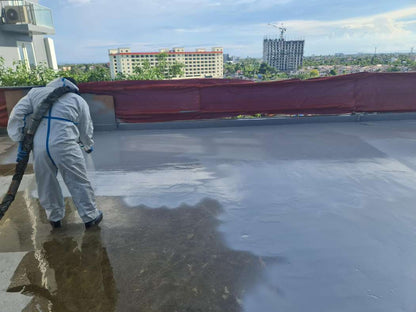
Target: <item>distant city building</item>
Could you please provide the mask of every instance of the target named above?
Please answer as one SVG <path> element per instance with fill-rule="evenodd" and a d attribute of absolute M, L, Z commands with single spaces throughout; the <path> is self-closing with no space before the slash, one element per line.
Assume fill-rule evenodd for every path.
<path fill-rule="evenodd" d="M 162 49 L 158 52 L 131 52 L 130 48 L 109 49 L 110 68 L 111 76 L 114 80 L 118 72 L 127 75 L 132 74 L 134 68 L 143 64 L 143 61 L 148 60 L 151 66 L 155 66 L 157 63 L 157 55 L 163 53 L 167 53 L 167 61 L 171 63 L 177 62 L 185 65 L 183 77 L 176 77 L 179 78 L 223 78 L 223 48 L 219 47 L 214 47 L 211 51 L 207 51 L 204 49 L 198 49 L 194 52 L 186 52 L 184 48 Z"/>
<path fill-rule="evenodd" d="M 229 62 L 234 63 L 239 62 L 240 58 L 236 56 L 231 56 L 228 54 L 224 54 L 224 59 L 223 57 L 224 63 L 231 63 Z"/>
<path fill-rule="evenodd" d="M 19 61 L 24 62 L 28 68 L 32 68 L 43 63 L 45 65 L 56 70 L 58 69 L 53 40 L 44 35 L 54 35 L 55 31 L 52 19 L 52 14 L 49 8 L 39 5 L 37 0 L 25 1 L 27 0 L 11 1 L 7 1 L 1 0 L 0 5 L 0 55 L 4 60 L 5 67 L 14 67 L 14 63 Z"/>
<path fill-rule="evenodd" d="M 293 40 L 288 41 L 284 39 L 284 33 L 287 29 L 282 26 L 284 25 L 279 26 L 274 24 L 269 24 L 275 27 L 280 29 L 280 37 L 277 39 L 265 38 L 263 42 L 263 62 L 267 63 L 270 66 L 275 68 L 280 71 L 288 72 L 297 70 L 298 68 L 302 67 L 303 62 L 304 46 L 304 40 Z"/>

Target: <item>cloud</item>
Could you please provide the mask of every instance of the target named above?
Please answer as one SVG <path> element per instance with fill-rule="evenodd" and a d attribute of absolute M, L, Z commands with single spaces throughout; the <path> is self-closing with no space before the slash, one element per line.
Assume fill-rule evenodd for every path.
<path fill-rule="evenodd" d="M 91 0 L 67 0 L 68 2 L 68 3 L 77 5 L 81 5 L 86 4 L 91 2 Z"/>
<path fill-rule="evenodd" d="M 357 37 L 367 36 L 390 37 L 408 35 L 412 35 L 411 31 L 407 29 L 408 25 L 416 21 L 416 7 L 412 7 L 407 9 L 388 12 L 383 14 L 372 15 L 368 16 L 331 21 L 307 20 L 291 20 L 283 21 L 284 25 L 291 31 L 309 38 L 324 36 L 333 37 Z M 402 19 L 408 19 L 405 21 Z"/>
<path fill-rule="evenodd" d="M 250 9 L 255 9 L 260 10 L 266 8 L 272 7 L 291 2 L 294 0 L 223 0 L 219 1 L 207 0 L 172 0 L 168 2 L 164 0 L 153 0 L 152 2 L 159 7 L 167 7 L 171 8 L 178 7 L 185 8 L 189 7 L 201 9 L 213 7 L 218 7 L 227 8 L 231 7 L 238 8 L 241 10 Z"/>
<path fill-rule="evenodd" d="M 194 28 L 176 28 L 172 30 L 172 31 L 180 33 L 198 33 L 207 32 L 211 32 L 216 28 L 210 27 L 198 27 Z"/>
<path fill-rule="evenodd" d="M 267 24 L 284 22 L 287 29 L 286 35 L 287 39 L 305 39 L 305 54 L 326 54 L 338 52 L 350 53 L 359 52 L 373 52 L 376 45 L 379 52 L 405 51 L 416 45 L 416 5 L 400 10 L 391 10 L 385 7 L 400 7 L 405 0 L 396 0 L 394 6 L 390 1 L 382 0 L 377 4 L 378 12 L 384 8 L 385 13 L 377 14 L 364 12 L 374 12 L 374 6 L 360 6 L 355 9 L 350 5 L 342 11 L 344 0 L 337 6 L 337 10 L 329 12 L 329 0 L 313 0 L 314 4 L 299 0 L 161 0 L 125 0 L 121 3 L 108 0 L 43 0 L 46 6 L 52 7 L 56 26 L 56 34 L 54 38 L 56 43 L 58 59 L 86 59 L 92 61 L 107 61 L 107 48 L 131 47 L 133 51 L 151 51 L 178 46 L 191 50 L 195 47 L 209 48 L 215 46 L 224 46 L 224 53 L 245 57 L 262 57 L 262 40 L 265 35 L 278 36 L 280 31 Z M 76 53 L 71 52 L 75 43 L 77 47 Z M 360 0 L 347 0 L 355 3 Z"/>
<path fill-rule="evenodd" d="M 273 22 L 272 24 L 280 25 L 282 22 L 287 29 L 287 35 L 290 37 L 298 37 L 307 39 L 324 38 L 341 38 L 346 39 L 356 37 L 370 36 L 380 38 L 407 37 L 416 35 L 411 27 L 416 23 L 416 6 L 401 10 L 393 11 L 381 14 L 352 18 L 337 20 L 282 20 Z M 268 35 L 278 35 L 280 31 L 270 25 L 270 23 L 248 23 L 243 25 L 231 24 L 226 24 L 212 25 L 201 27 L 187 27 L 175 28 L 170 30 L 179 33 L 211 33 L 220 38 L 225 34 L 229 37 L 239 38 L 242 36 L 250 37 Z M 240 0 L 243 2 L 252 0 Z"/>
<path fill-rule="evenodd" d="M 79 42 L 80 46 L 83 46 L 81 47 L 87 49 L 106 48 L 110 48 L 116 46 L 124 46 L 126 42 L 118 41 L 109 40 L 111 41 L 105 40 L 86 40 L 88 41 Z"/>
<path fill-rule="evenodd" d="M 192 17 L 196 15 L 203 15 L 207 16 L 215 12 L 223 14 L 228 12 L 233 13 L 237 12 L 241 13 L 259 11 L 279 6 L 288 3 L 295 1 L 293 0 L 172 0 L 168 1 L 164 0 L 154 0 L 150 1 L 144 0 L 124 0 L 121 2 L 116 2 L 113 0 L 65 0 L 73 4 L 84 4 L 89 3 L 94 4 L 101 14 L 108 16 L 124 16 L 132 18 L 145 18 L 154 17 L 160 20 L 162 16 L 172 20 L 182 16 Z M 216 16 L 213 16 L 213 22 Z"/>
<path fill-rule="evenodd" d="M 411 46 L 416 44 L 416 33 L 414 27 L 416 23 L 416 6 L 401 10 L 397 10 L 379 14 L 336 20 L 325 21 L 323 20 L 285 20 L 274 23 L 283 23 L 287 29 L 287 37 L 292 38 L 300 38 L 305 39 L 305 49 L 312 53 L 321 53 L 325 54 L 339 52 L 353 53 L 356 52 L 372 52 L 377 45 L 379 51 L 393 52 L 400 51 L 406 51 Z M 264 25 L 257 25 L 257 29 L 266 26 Z M 277 37 L 277 31 L 273 34 Z"/>

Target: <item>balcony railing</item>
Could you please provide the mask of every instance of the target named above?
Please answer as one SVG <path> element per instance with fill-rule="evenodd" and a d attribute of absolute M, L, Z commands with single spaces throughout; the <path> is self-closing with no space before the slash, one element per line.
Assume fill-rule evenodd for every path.
<path fill-rule="evenodd" d="M 39 4 L 24 0 L 14 1 L 6 1 L 0 0 L 1 18 L 3 24 L 29 24 L 53 29 L 54 28 L 52 16 L 52 13 L 50 9 Z"/>

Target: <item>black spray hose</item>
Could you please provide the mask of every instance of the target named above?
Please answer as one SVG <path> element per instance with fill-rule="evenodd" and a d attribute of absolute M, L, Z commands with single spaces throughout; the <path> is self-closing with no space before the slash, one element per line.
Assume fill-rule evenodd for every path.
<path fill-rule="evenodd" d="M 27 153 L 25 157 L 17 162 L 14 175 L 13 176 L 12 181 L 7 192 L 0 205 L 0 221 L 15 198 L 27 166 L 30 153 L 33 147 L 34 136 L 39 125 L 43 117 L 56 101 L 62 96 L 67 93 L 76 91 L 66 86 L 63 87 L 59 87 L 53 90 L 41 103 L 36 109 L 32 115 L 30 124 L 24 136 L 22 150 Z"/>

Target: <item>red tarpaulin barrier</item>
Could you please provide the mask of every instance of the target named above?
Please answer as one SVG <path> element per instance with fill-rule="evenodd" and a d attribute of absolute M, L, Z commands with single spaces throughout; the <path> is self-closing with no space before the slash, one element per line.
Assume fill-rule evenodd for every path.
<path fill-rule="evenodd" d="M 376 74 L 366 74 L 359 80 L 357 82 L 355 86 L 355 99 L 356 103 L 355 107 L 355 111 L 362 112 L 403 112 L 416 111 L 416 73 L 378 73 Z"/>
<path fill-rule="evenodd" d="M 173 80 L 157 81 L 120 81 L 85 83 L 80 85 L 81 92 L 99 95 L 109 95 L 114 98 L 115 114 L 118 121 L 128 123 L 217 118 L 246 114 L 262 113 L 267 114 L 339 114 L 361 112 L 416 112 L 416 73 L 360 73 L 356 74 L 305 80 L 287 80 L 271 82 L 256 82 L 240 80 L 210 79 Z M 7 89 L 0 89 L 0 127 L 5 127 L 7 123 L 7 105 L 11 106 L 15 103 L 6 103 L 6 98 L 13 102 L 15 97 L 6 96 Z M 13 88 L 13 92 L 22 90 L 27 88 Z"/>
<path fill-rule="evenodd" d="M 0 127 L 4 128 L 7 127 L 8 119 L 7 105 L 6 102 L 5 92 L 4 90 L 0 90 Z"/>
<path fill-rule="evenodd" d="M 121 122 L 149 122 L 178 120 L 197 119 L 201 118 L 200 105 L 201 100 L 200 95 L 201 88 L 213 86 L 244 85 L 249 85 L 253 83 L 252 81 L 219 79 L 189 79 L 185 80 L 143 81 L 127 81 L 97 82 L 80 84 L 80 92 L 87 93 L 110 95 L 114 97 L 115 112 L 117 119 Z"/>
<path fill-rule="evenodd" d="M 125 81 L 99 82 L 80 84 L 81 93 L 105 94 L 114 96 L 115 114 L 119 122 L 149 122 L 223 117 L 245 114 L 265 113 L 274 114 L 338 114 L 358 112 L 406 112 L 416 111 L 416 73 L 361 73 L 355 74 L 306 80 L 289 80 L 259 83 L 239 80 L 203 79 L 159 81 Z"/>

